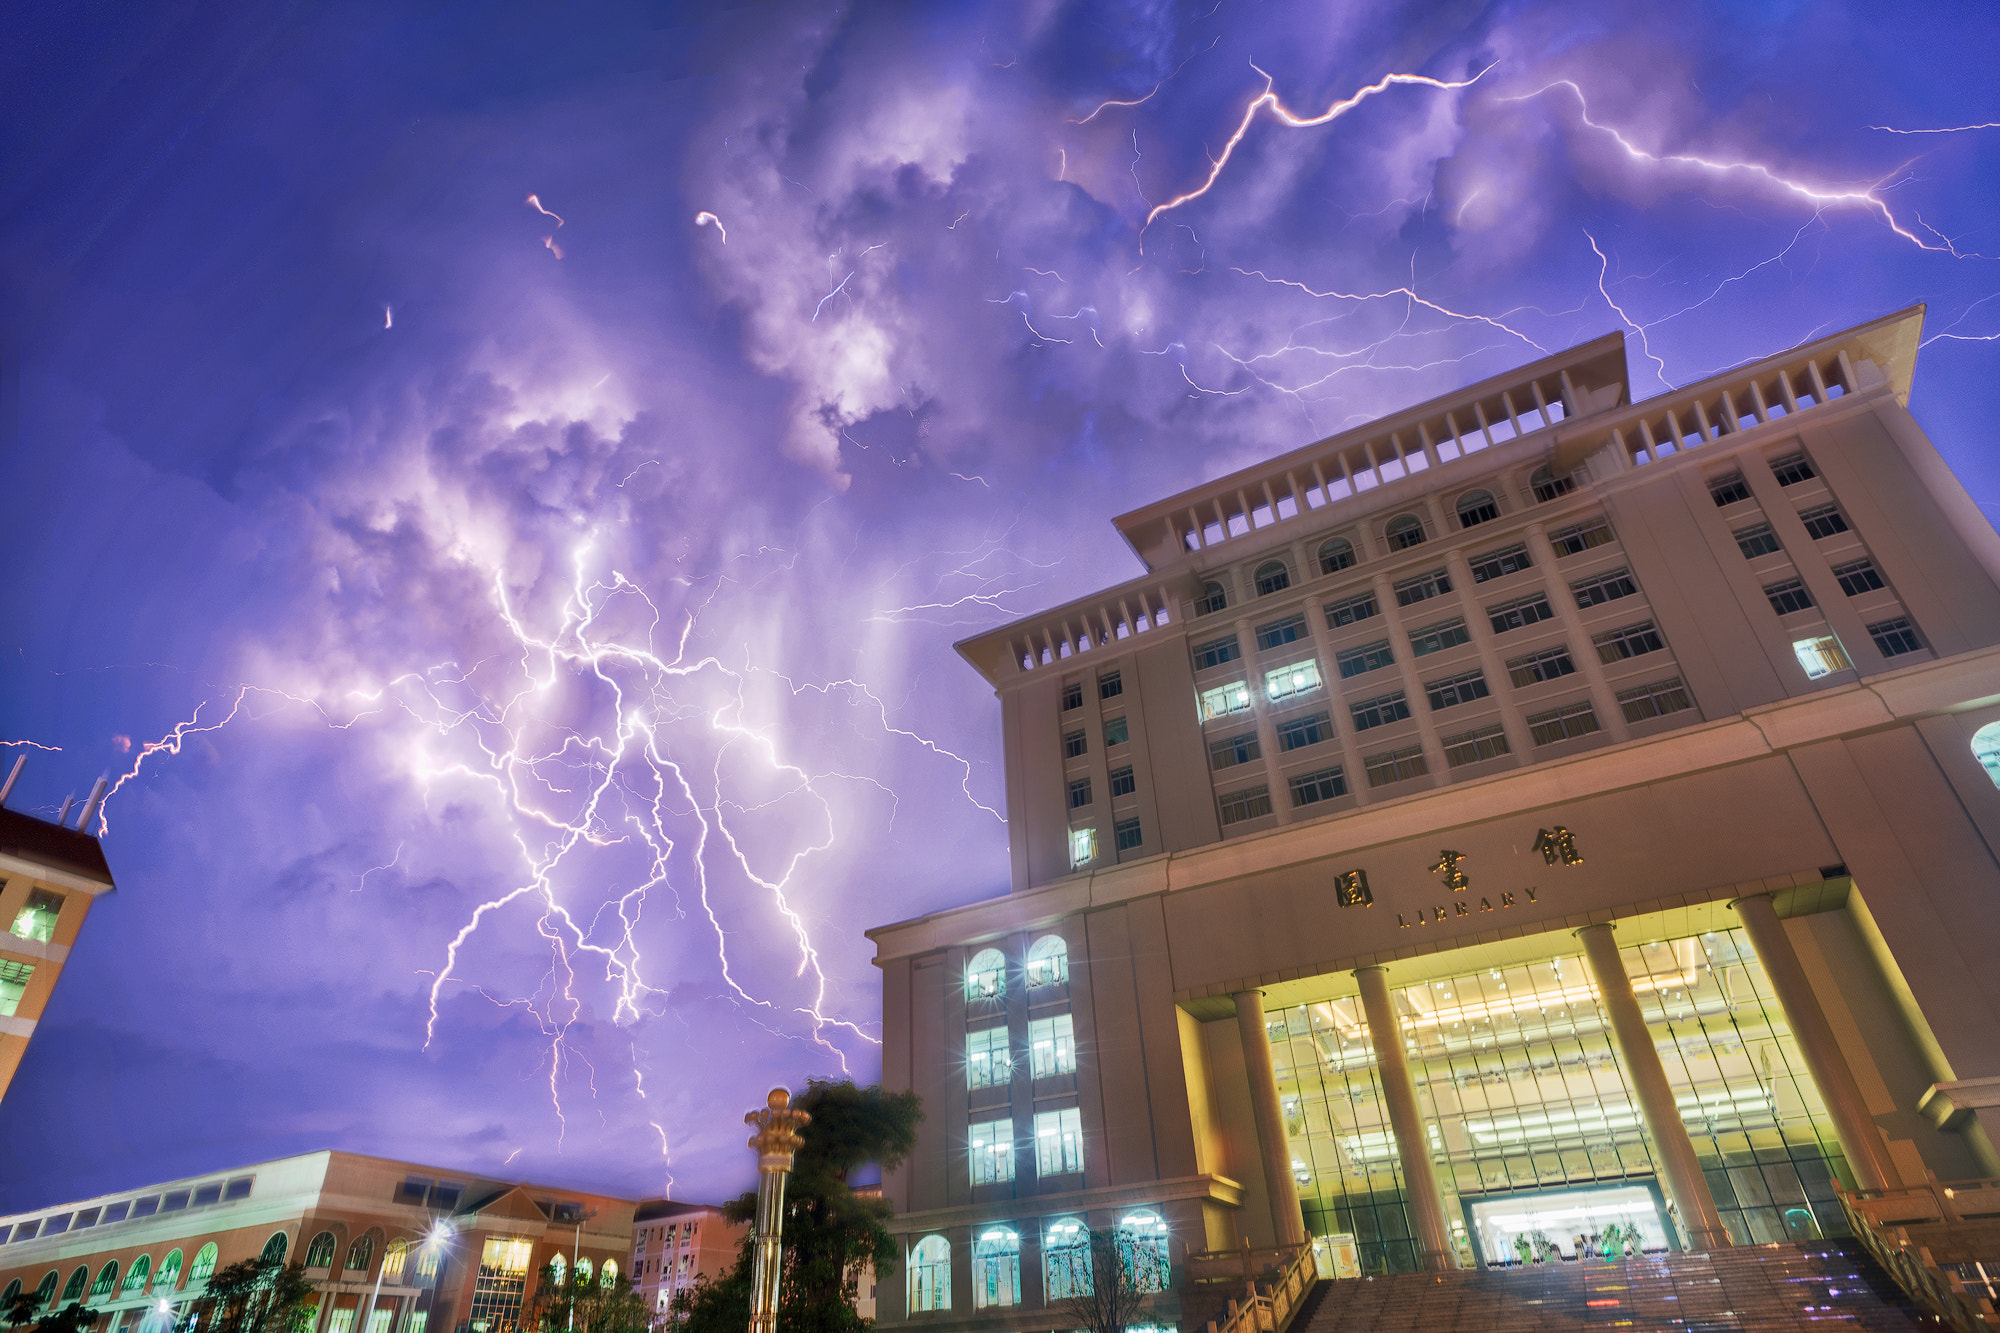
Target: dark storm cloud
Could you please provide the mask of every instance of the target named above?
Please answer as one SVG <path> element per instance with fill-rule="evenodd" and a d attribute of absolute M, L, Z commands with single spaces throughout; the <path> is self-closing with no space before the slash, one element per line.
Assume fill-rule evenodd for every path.
<path fill-rule="evenodd" d="M 1625 326 L 1636 369 L 1674 383 L 1923 298 L 1935 304 L 1915 408 L 1990 514 L 1996 486 L 1974 426 L 1995 408 L 1989 353 L 2000 310 L 1990 234 L 1996 135 L 1898 136 L 1866 128 L 1972 123 L 1989 28 L 1965 33 L 1948 6 L 1883 18 L 1835 7 L 1040 5 L 438 11 L 356 5 L 275 15 L 186 7 L 114 29 L 80 10 L 37 9 L 0 85 L 13 135 L 0 240 L 8 291 L 7 626 L 0 733 L 64 747 L 31 761 L 25 803 L 48 808 L 193 712 L 237 718 L 147 766 L 110 806 L 119 895 L 99 906 L 0 1119 L 5 1141 L 38 1145 L 0 1177 L 0 1208 L 325 1145 L 630 1190 L 717 1196 L 748 1178 L 738 1116 L 771 1083 L 849 1068 L 870 1076 L 879 993 L 861 928 L 1001 892 L 1006 878 L 994 705 L 948 642 L 1132 571 L 1108 514 L 1576 341 Z M 1471 86 L 1392 85 L 1315 128 L 1241 117 L 1264 90 L 1309 119 L 1394 72 Z"/>

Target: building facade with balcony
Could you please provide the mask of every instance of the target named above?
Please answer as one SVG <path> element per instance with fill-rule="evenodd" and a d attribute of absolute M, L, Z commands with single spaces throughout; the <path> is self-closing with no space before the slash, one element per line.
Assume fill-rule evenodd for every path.
<path fill-rule="evenodd" d="M 906 1267 L 879 1295 L 884 1326 L 1056 1328 L 1090 1230 L 1112 1230 L 1159 1287 L 1152 1318 L 1176 1321 L 1175 1276 L 1190 1251 L 1334 1240 L 1371 1272 L 1486 1264 L 1587 1247 L 1706 1248 L 1829 1234 L 1842 1226 L 1833 1188 L 2000 1174 L 2000 540 L 1908 410 L 1923 312 L 1917 307 L 1635 404 L 1621 335 L 1611 335 L 1118 517 L 1143 575 L 958 645 L 997 691 L 1006 769 L 1012 893 L 871 931 L 884 980 L 885 1085 L 920 1092 L 928 1112 L 916 1153 L 887 1180 Z"/>
<path fill-rule="evenodd" d="M 239 1261 L 261 1257 L 301 1262 L 318 1295 L 312 1333 L 515 1333 L 547 1264 L 564 1272 L 587 1265 L 603 1282 L 617 1283 L 631 1244 L 632 1201 L 517 1183 L 347 1153 L 322 1151 L 60 1205 L 0 1219 L 0 1295 L 41 1292 L 44 1311 L 78 1301 L 101 1314 L 96 1333 L 197 1333 L 199 1302 L 213 1273 Z"/>

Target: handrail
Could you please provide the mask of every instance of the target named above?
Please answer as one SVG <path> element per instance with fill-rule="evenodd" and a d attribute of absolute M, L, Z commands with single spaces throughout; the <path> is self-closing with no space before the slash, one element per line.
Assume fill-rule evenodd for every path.
<path fill-rule="evenodd" d="M 1868 1202 L 1891 1198 L 1910 1198 L 1932 1192 L 1941 1206 L 1948 1206 L 1965 1181 L 1947 1187 L 1938 1182 L 1897 1191 L 1881 1190 L 1850 1192 L 1835 1180 L 1836 1191 L 1851 1232 L 1907 1293 L 1961 1333 L 1995 1333 L 2000 1330 L 2000 1319 L 1988 1298 L 1971 1296 L 1960 1278 L 1941 1271 L 1927 1246 L 1911 1245 L 1907 1232 L 1898 1225 L 1890 1235 L 1865 1207 Z M 1947 1220 L 1959 1220 L 1954 1212 Z"/>
<path fill-rule="evenodd" d="M 1235 1280 L 1243 1284 L 1243 1299 L 1229 1299 L 1225 1319 L 1208 1321 L 1206 1333 L 1282 1333 L 1318 1277 L 1311 1244 L 1252 1248 L 1246 1242 L 1236 1251 L 1216 1251 L 1189 1255 L 1185 1268 L 1190 1286 L 1219 1286 Z M 1256 1280 L 1258 1259 L 1280 1260 L 1273 1281 L 1261 1286 Z M 1217 1271 L 1226 1260 L 1236 1271 L 1227 1277 Z M 1200 1275 L 1198 1269 L 1209 1269 L 1209 1275 Z"/>

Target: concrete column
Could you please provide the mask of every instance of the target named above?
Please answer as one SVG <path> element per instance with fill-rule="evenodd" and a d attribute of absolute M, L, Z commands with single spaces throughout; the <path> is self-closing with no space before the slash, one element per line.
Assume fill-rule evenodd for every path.
<path fill-rule="evenodd" d="M 1636 1094 L 1667 1194 L 1676 1207 L 1684 1245 L 1694 1252 L 1725 1248 L 1731 1244 L 1680 1114 L 1656 1047 L 1625 970 L 1611 923 L 1598 923 L 1574 932 L 1583 945 L 1625 1074 Z"/>
<path fill-rule="evenodd" d="M 1403 690 L 1414 720 L 1432 786 L 1443 786 L 1448 780 L 1448 766 L 1444 759 L 1440 736 L 1417 671 L 1402 608 L 1397 603 L 1393 583 L 1385 574 L 1377 574 L 1374 580 L 1375 594 L 1395 661 L 1396 680 Z M 1372 682 L 1382 679 L 1383 673 L 1378 672 L 1356 679 L 1371 682 L 1365 685 L 1356 684 L 1345 689 L 1344 694 L 1360 697 L 1372 697 L 1386 692 L 1389 686 Z M 1443 618 L 1456 604 L 1450 600 L 1431 599 L 1438 602 L 1438 618 Z M 1357 732 L 1357 744 L 1366 747 L 1370 743 Z M 1428 618 L 1416 613 L 1412 618 L 1423 622 Z"/>
<path fill-rule="evenodd" d="M 1569 587 L 1570 577 L 1560 566 L 1558 557 L 1546 534 L 1545 525 L 1539 521 L 1528 525 L 1524 532 L 1524 538 L 1536 565 L 1546 572 L 1546 596 L 1565 632 L 1572 658 L 1587 685 L 1591 701 L 1600 725 L 1616 741 L 1621 742 L 1628 738 L 1629 726 L 1611 688 L 1589 631 Z"/>
<path fill-rule="evenodd" d="M 1253 717 L 1262 757 L 1262 765 L 1274 814 L 1279 825 L 1289 824 L 1294 817 L 1284 776 L 1279 766 L 1279 749 L 1271 702 L 1265 692 L 1264 667 L 1253 621 L 1245 617 L 1236 622 L 1238 639 L 1244 654 L 1247 687 L 1252 701 Z"/>
<path fill-rule="evenodd" d="M 1467 557 L 1459 549 L 1447 553 L 1447 565 L 1472 643 L 1477 653 L 1493 699 L 1499 706 L 1499 720 L 1512 753 L 1520 763 L 1531 763 L 1532 737 L 1525 721 L 1525 712 L 1518 704 L 1510 687 L 1511 682 L 1482 602 L 1474 593 L 1475 584 Z"/>
<path fill-rule="evenodd" d="M 1452 1245 L 1443 1202 L 1416 1097 L 1413 1080 L 1383 966 L 1369 966 L 1355 971 L 1377 1061 L 1377 1068 L 1395 1140 L 1416 1239 L 1422 1251 L 1422 1268 L 1434 1271 L 1456 1267 L 1456 1252 Z"/>
<path fill-rule="evenodd" d="M 1898 1188 L 1903 1184 L 1854 1077 L 1768 895 L 1756 895 L 1732 902 L 1783 1010 L 1796 1043 L 1831 1117 L 1836 1135 L 1860 1189 Z"/>
<path fill-rule="evenodd" d="M 1306 1237 L 1278 1092 L 1261 991 L 1247 990 L 1234 995 L 1249 1088 L 1276 1238 L 1281 1245 L 1304 1244 Z"/>

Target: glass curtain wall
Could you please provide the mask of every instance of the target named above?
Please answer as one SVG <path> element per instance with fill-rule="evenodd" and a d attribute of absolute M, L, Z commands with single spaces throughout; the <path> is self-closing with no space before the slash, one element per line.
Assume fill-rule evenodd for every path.
<path fill-rule="evenodd" d="M 1639 1108 L 1626 1080 L 1580 952 L 1490 969 L 1394 991 L 1432 1154 L 1463 1263 L 1473 1260 L 1463 1204 L 1510 1194 L 1648 1180 L 1656 1172 Z M 1842 1230 L 1831 1178 L 1846 1171 L 1822 1105 L 1746 937 L 1734 930 L 1624 948 L 1624 960 L 1723 1218 L 1737 1244 L 1810 1238 Z M 1299 1005 L 1270 1015 L 1268 1028 L 1305 1221 L 1312 1234 L 1354 1234 L 1365 1272 L 1409 1271 L 1418 1259 L 1369 1034 L 1358 996 Z M 1569 1256 L 1573 1238 L 1559 1235 L 1555 1248 Z M 1642 1226 L 1649 1247 L 1665 1236 Z"/>

